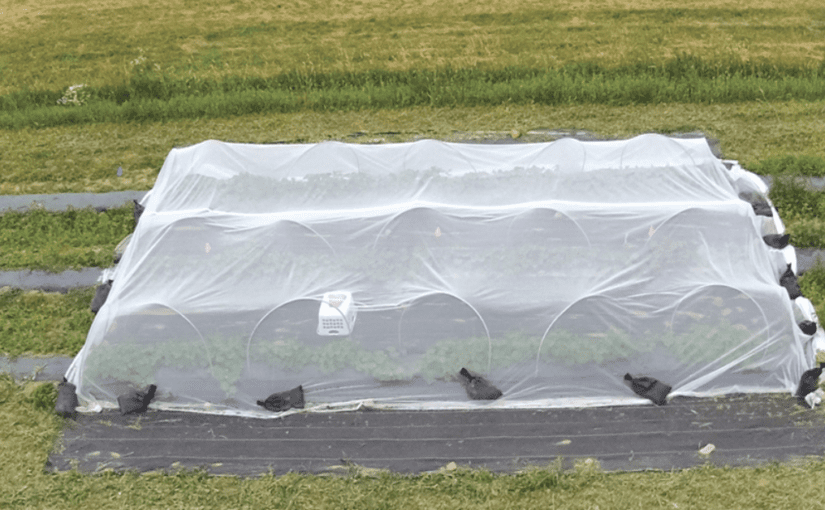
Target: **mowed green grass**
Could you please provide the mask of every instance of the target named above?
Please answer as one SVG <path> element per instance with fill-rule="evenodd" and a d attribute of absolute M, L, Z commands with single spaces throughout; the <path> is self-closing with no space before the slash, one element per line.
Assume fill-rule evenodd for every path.
<path fill-rule="evenodd" d="M 57 90 L 79 82 L 97 86 L 120 84 L 129 78 L 130 63 L 143 57 L 149 65 L 174 78 L 213 78 L 243 76 L 270 76 L 298 71 L 321 72 L 405 71 L 410 69 L 467 68 L 499 69 L 510 66 L 535 68 L 558 67 L 569 63 L 588 62 L 611 66 L 640 61 L 662 62 L 681 53 L 709 59 L 757 61 L 800 67 L 820 64 L 825 50 L 825 7 L 815 2 L 764 0 L 754 2 L 694 0 L 618 0 L 610 2 L 515 0 L 420 2 L 361 0 L 250 1 L 174 0 L 160 7 L 151 1 L 95 0 L 89 1 L 20 0 L 4 5 L 0 27 L 0 95 L 24 89 Z"/>
<path fill-rule="evenodd" d="M 795 1 L 792 5 L 764 2 L 742 8 L 732 3 L 686 2 L 643 3 L 624 1 L 605 6 L 558 2 L 551 6 L 530 0 L 476 4 L 458 2 L 403 4 L 397 1 L 333 5 L 314 1 L 289 4 L 237 2 L 221 4 L 208 1 L 173 3 L 160 14 L 152 4 L 29 4 L 23 1 L 9 9 L 4 33 L 6 54 L 0 61 L 0 128 L 13 129 L 110 122 L 142 122 L 231 117 L 259 112 L 329 111 L 396 108 L 516 105 L 711 103 L 800 100 L 817 102 L 825 98 L 823 25 L 825 9 Z M 77 104 L 58 105 L 61 100 L 75 100 L 66 88 L 80 86 Z"/>

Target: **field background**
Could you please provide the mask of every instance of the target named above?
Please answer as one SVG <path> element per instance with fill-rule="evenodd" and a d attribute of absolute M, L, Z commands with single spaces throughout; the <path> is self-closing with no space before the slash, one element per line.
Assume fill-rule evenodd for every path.
<path fill-rule="evenodd" d="M 776 65 L 802 67 L 819 64 L 825 55 L 823 5 L 800 0 L 715 1 L 643 0 L 565 1 L 511 0 L 419 2 L 360 0 L 346 1 L 278 0 L 248 1 L 172 0 L 161 7 L 150 1 L 109 1 L 67 2 L 23 0 L 4 4 L 0 32 L 4 40 L 0 95 L 26 88 L 54 90 L 80 82 L 96 86 L 117 84 L 129 79 L 130 63 L 143 56 L 173 77 L 201 77 L 270 76 L 298 71 L 311 72 L 471 68 L 499 69 L 510 66 L 556 67 L 569 63 L 591 62 L 608 67 L 635 62 L 660 63 L 684 53 L 723 63 L 727 60 L 764 61 Z"/>
<path fill-rule="evenodd" d="M 672 0 L 402 2 L 395 0 L 308 1 L 176 0 L 162 4 L 146 1 L 0 0 L 0 194 L 150 190 L 169 149 L 211 139 L 258 143 L 339 140 L 364 143 L 432 138 L 461 141 L 481 136 L 521 138 L 538 129 L 580 129 L 611 137 L 627 137 L 646 132 L 702 132 L 719 140 L 725 158 L 737 159 L 748 169 L 780 177 L 771 195 L 798 247 L 825 247 L 825 195 L 794 176 L 825 176 L 825 4 L 798 0 L 710 1 Z M 605 474 L 588 469 L 566 474 L 552 468 L 515 476 L 496 476 L 482 472 L 444 472 L 419 477 L 379 476 L 354 470 L 344 479 L 295 476 L 255 480 L 219 479 L 198 472 L 169 475 L 45 475 L 42 467 L 63 423 L 53 417 L 54 385 L 16 381 L 0 376 L 0 507 L 5 508 L 255 506 L 366 508 L 420 507 L 617 508 L 822 508 L 817 481 L 825 465 L 820 459 L 798 466 L 772 466 L 757 470 L 711 468 L 674 473 Z M 10 213 L 0 216 L 0 269 L 61 269 L 110 265 L 112 248 L 133 228 L 130 209 L 87 211 Z M 88 310 L 92 288 L 60 294 L 0 289 L 0 354 L 76 354 L 94 317 Z M 803 290 L 825 317 L 825 267 L 818 266 L 800 278 Z"/>
<path fill-rule="evenodd" d="M 797 0 L 752 2 L 652 1 L 552 2 L 526 1 L 450 2 L 176 1 L 160 7 L 151 2 L 35 2 L 20 0 L 3 5 L 0 20 L 0 137 L 5 143 L 0 155 L 0 194 L 12 194 L 149 189 L 170 148 L 213 138 L 245 142 L 307 142 L 356 136 L 352 141 L 401 140 L 424 136 L 442 138 L 483 130 L 520 134 L 538 128 L 576 128 L 622 138 L 644 132 L 703 132 L 720 140 L 725 156 L 752 168 L 789 155 L 818 157 L 816 172 L 825 173 L 825 110 L 825 6 Z M 58 105 L 70 86 L 83 84 L 77 104 Z M 117 166 L 124 168 L 123 178 L 114 179 Z"/>

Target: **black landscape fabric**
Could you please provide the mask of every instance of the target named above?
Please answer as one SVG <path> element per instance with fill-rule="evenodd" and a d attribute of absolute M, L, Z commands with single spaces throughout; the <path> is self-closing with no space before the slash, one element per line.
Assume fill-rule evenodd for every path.
<path fill-rule="evenodd" d="M 675 397 L 665 406 L 646 405 L 576 409 L 440 411 L 363 411 L 332 413 L 301 413 L 273 419 L 261 419 L 151 410 L 143 415 L 121 415 L 115 411 L 79 416 L 77 421 L 67 420 L 59 450 L 52 453 L 47 467 L 54 471 L 69 471 L 75 461 L 80 472 L 95 472 L 107 469 L 148 471 L 202 468 L 211 473 L 253 476 L 268 473 L 307 472 L 312 473 L 335 472 L 353 464 L 407 474 L 436 470 L 451 462 L 473 468 L 486 468 L 495 472 L 511 472 L 531 466 L 546 466 L 561 457 L 565 468 L 588 457 L 598 461 L 603 470 L 681 469 L 704 464 L 751 466 L 777 461 L 782 462 L 825 453 L 825 415 L 801 407 L 790 394 L 760 394 L 701 399 Z M 698 452 L 711 442 L 716 448 L 708 457 Z"/>

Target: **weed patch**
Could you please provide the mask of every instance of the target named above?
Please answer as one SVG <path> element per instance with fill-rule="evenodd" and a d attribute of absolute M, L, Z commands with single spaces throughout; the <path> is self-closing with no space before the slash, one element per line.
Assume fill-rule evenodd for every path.
<path fill-rule="evenodd" d="M 70 208 L 67 212 L 52 212 L 41 209 L 33 209 L 26 213 L 10 211 L 0 215 L 0 267 L 7 269 L 42 269 L 56 272 L 68 269 L 78 270 L 87 267 L 110 267 L 113 262 L 113 251 L 118 242 L 131 232 L 134 227 L 133 212 L 128 206 L 100 212 L 90 208 L 79 210 Z"/>
<path fill-rule="evenodd" d="M 771 200 L 779 211 L 784 222 L 786 218 L 792 222 L 798 219 L 812 219 L 825 217 L 825 191 L 813 188 L 797 176 L 780 176 L 774 180 L 769 193 Z"/>
<path fill-rule="evenodd" d="M 820 177 L 825 176 L 825 158 L 820 156 L 806 155 L 787 155 L 782 157 L 777 157 L 767 158 L 754 164 L 751 168 L 752 171 L 761 175 L 771 175 L 780 176 L 784 175 L 797 176 L 813 176 Z"/>
<path fill-rule="evenodd" d="M 818 317 L 822 317 L 822 313 L 825 313 L 825 260 L 817 260 L 814 266 L 803 274 L 798 280 L 804 296 L 811 300 L 815 307 Z"/>
<path fill-rule="evenodd" d="M 88 308 L 94 293 L 94 289 L 85 289 L 71 290 L 67 294 L 26 291 L 5 287 L 0 289 L 0 354 L 13 357 L 26 354 L 35 355 L 61 355 L 74 356 L 83 345 L 93 320 L 93 315 Z"/>

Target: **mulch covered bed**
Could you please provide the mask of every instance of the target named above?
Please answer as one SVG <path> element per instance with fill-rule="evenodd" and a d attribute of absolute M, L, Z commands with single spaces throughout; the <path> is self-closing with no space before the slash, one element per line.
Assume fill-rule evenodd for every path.
<path fill-rule="evenodd" d="M 352 465 L 409 473 L 437 470 L 451 462 L 463 466 L 507 473 L 533 466 L 545 466 L 561 457 L 565 468 L 590 457 L 606 470 L 680 469 L 705 464 L 747 466 L 776 461 L 784 462 L 825 453 L 825 415 L 799 406 L 795 398 L 785 394 L 760 394 L 701 399 L 677 397 L 664 406 L 647 405 L 577 409 L 444 411 L 365 411 L 297 414 L 269 420 L 150 410 L 147 414 L 122 416 L 117 410 L 69 419 L 55 453 L 51 455 L 46 469 L 62 472 L 76 466 L 81 472 L 95 472 L 107 469 L 148 471 L 202 468 L 213 474 L 252 475 L 293 472 L 319 473 L 342 470 Z"/>

